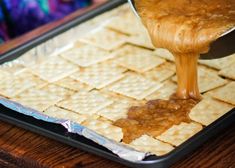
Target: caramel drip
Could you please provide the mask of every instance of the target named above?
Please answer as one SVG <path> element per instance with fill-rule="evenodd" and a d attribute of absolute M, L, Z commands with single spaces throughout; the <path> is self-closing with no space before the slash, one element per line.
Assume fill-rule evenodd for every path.
<path fill-rule="evenodd" d="M 180 124 L 182 122 L 189 122 L 191 121 L 188 114 L 192 107 L 197 104 L 198 101 L 191 99 L 185 99 L 187 100 L 180 99 L 176 99 L 173 95 L 170 100 L 153 100 L 148 102 L 143 106 L 134 106 L 129 109 L 128 113 L 128 117 L 125 119 L 120 119 L 114 122 L 114 126 L 115 125 L 122 128 L 124 135 L 123 142 L 128 143 L 144 134 L 149 135 L 153 137 L 156 137 L 172 126 L 176 124 Z"/>
<path fill-rule="evenodd" d="M 194 54 L 174 54 L 175 58 L 176 68 L 177 79 L 178 87 L 176 93 L 177 97 L 185 99 L 192 98 L 196 99 L 200 99 L 201 98 L 198 86 L 197 75 L 197 63 L 198 55 Z"/>

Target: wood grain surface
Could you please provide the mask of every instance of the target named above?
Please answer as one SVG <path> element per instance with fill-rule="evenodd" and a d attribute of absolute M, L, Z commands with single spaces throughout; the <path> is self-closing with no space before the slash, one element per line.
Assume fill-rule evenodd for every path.
<path fill-rule="evenodd" d="M 0 122 L 0 168 L 55 168 L 92 168 L 94 167 L 101 168 L 105 167 L 110 168 L 121 168 L 126 167 L 122 165 L 100 157 L 80 150 L 31 132 L 4 122 Z M 175 164 L 172 168 L 235 168 L 235 123 L 225 131 L 216 137 L 210 140 L 205 144 L 187 157 Z"/>

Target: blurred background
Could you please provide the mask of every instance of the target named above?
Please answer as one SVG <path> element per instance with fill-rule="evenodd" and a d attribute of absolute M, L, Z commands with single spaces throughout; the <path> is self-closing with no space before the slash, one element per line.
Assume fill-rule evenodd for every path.
<path fill-rule="evenodd" d="M 73 12 L 89 6 L 96 2 L 98 0 L 0 0 L 0 45 L 10 40 L 26 33 L 38 27 L 46 24 L 50 22 L 58 20 L 68 15 Z"/>

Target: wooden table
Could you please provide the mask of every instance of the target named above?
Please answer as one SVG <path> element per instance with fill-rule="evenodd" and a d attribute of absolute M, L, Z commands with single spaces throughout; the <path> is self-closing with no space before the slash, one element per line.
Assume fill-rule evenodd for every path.
<path fill-rule="evenodd" d="M 46 168 L 50 167 L 61 168 L 92 168 L 94 167 L 101 168 L 105 167 L 110 168 L 122 168 L 125 166 L 111 161 L 89 153 L 80 150 L 50 139 L 36 134 L 9 124 L 0 121 L 0 168 Z M 174 165 L 173 168 L 235 168 L 235 123 L 225 131 L 216 137 L 210 140 L 209 141 L 186 158 L 185 158 Z"/>

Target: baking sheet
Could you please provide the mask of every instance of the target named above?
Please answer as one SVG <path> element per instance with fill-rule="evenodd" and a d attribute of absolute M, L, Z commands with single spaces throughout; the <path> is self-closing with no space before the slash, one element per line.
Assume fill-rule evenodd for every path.
<path fill-rule="evenodd" d="M 7 63 L 3 65 L 6 69 L 14 71 L 17 69 L 20 71 L 21 65 L 26 66 L 32 66 L 37 63 L 42 61 L 48 57 L 54 56 L 68 49 L 69 48 L 73 47 L 75 41 L 86 32 L 91 29 L 98 26 L 99 20 L 103 20 L 109 18 L 111 15 L 104 15 L 89 21 L 86 23 L 79 26 L 75 27 L 64 33 L 52 39 L 51 39 L 32 49 L 23 55 L 18 59 L 14 61 Z M 46 116 L 41 113 L 29 108 L 23 106 L 15 102 L 8 100 L 4 98 L 0 98 L 0 103 L 6 107 L 23 114 L 31 116 L 37 119 L 53 123 L 61 124 L 70 132 L 78 134 L 88 138 L 107 148 L 122 158 L 133 162 L 137 162 L 142 160 L 150 154 L 135 151 L 111 140 L 109 140 L 82 126 L 73 122 L 66 120 L 59 120 Z M 170 154 L 163 158 L 168 159 L 172 157 L 172 153 L 177 153 L 177 150 L 181 149 L 186 146 L 183 145 L 179 147 L 178 146 L 176 151 L 172 151 Z M 186 150 L 191 150 L 196 146 L 196 142 L 194 146 Z M 163 162 L 162 157 L 158 157 L 162 160 L 157 160 Z M 200 132 L 206 133 L 206 129 Z M 111 13 L 115 15 L 115 10 Z M 74 38 L 74 33 L 76 33 L 76 38 Z M 193 142 L 192 138 L 189 144 Z M 181 153 L 181 157 L 184 155 Z M 140 164 L 144 163 L 139 162 Z M 223 121 L 222 119 L 219 121 Z M 203 141 L 200 142 L 203 143 Z"/>

